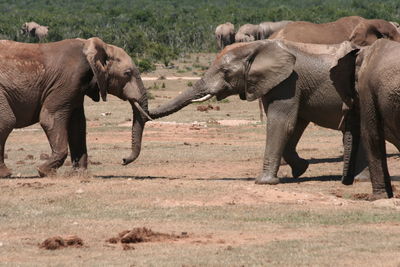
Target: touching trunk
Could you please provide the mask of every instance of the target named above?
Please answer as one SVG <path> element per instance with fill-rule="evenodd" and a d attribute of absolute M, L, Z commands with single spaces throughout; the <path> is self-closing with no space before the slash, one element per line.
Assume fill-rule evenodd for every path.
<path fill-rule="evenodd" d="M 155 119 L 167 116 L 178 111 L 188 105 L 192 102 L 192 100 L 198 99 L 208 94 L 200 89 L 204 84 L 204 82 L 201 78 L 193 87 L 186 90 L 176 97 L 168 102 L 156 108 L 149 111 L 149 114 L 151 118 Z"/>
<path fill-rule="evenodd" d="M 360 126 L 359 115 L 354 109 L 350 109 L 345 116 L 345 125 L 344 142 L 343 171 L 342 184 L 349 185 L 353 184 L 355 175 L 356 167 L 357 153 L 359 145 L 360 139 Z"/>
<path fill-rule="evenodd" d="M 132 150 L 131 154 L 127 157 L 123 159 L 123 165 L 126 165 L 132 162 L 137 159 L 140 154 L 141 148 L 142 136 L 144 128 L 144 126 L 147 120 L 147 118 L 143 115 L 141 113 L 136 107 L 134 103 L 134 101 L 130 101 L 132 108 L 133 112 L 132 129 L 132 136 L 131 134 L 132 142 Z M 147 100 L 147 97 L 139 103 L 142 108 L 147 112 L 148 108 Z"/>

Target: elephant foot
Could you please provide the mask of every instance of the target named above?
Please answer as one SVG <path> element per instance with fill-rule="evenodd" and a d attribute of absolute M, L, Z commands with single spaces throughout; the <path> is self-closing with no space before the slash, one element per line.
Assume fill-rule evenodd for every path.
<path fill-rule="evenodd" d="M 392 196 L 394 195 L 388 196 L 387 192 L 383 191 L 384 192 L 375 192 L 371 195 L 370 195 L 368 199 L 369 201 L 373 201 L 381 199 L 386 199 L 394 197 Z"/>
<path fill-rule="evenodd" d="M 44 177 L 48 176 L 52 176 L 56 174 L 56 169 L 52 168 L 48 168 L 47 166 L 42 165 L 37 168 L 37 169 L 39 176 L 43 178 Z"/>
<path fill-rule="evenodd" d="M 300 159 L 294 166 L 290 166 L 292 167 L 292 174 L 293 178 L 299 178 L 307 169 L 309 165 L 309 163 L 308 161 L 304 159 Z"/>
<path fill-rule="evenodd" d="M 255 182 L 257 184 L 265 184 L 274 185 L 279 184 L 280 181 L 279 178 L 270 176 L 263 174 L 257 178 Z"/>
<path fill-rule="evenodd" d="M 11 177 L 12 172 L 11 171 L 11 170 L 4 166 L 0 168 L 0 178 L 7 178 Z"/>
<path fill-rule="evenodd" d="M 368 167 L 367 167 L 363 169 L 360 173 L 356 175 L 355 180 L 358 182 L 369 182 L 371 181 L 370 177 L 370 173 Z"/>

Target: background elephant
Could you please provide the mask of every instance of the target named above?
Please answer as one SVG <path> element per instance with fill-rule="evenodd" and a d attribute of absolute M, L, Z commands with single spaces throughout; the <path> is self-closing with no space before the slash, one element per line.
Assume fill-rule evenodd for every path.
<path fill-rule="evenodd" d="M 354 71 L 357 78 L 355 85 L 353 78 L 344 82 L 354 85 L 343 89 L 351 89 L 346 91 L 342 91 L 338 90 L 344 103 L 350 109 L 349 114 L 355 118 L 348 116 L 347 120 L 353 120 L 347 124 L 346 131 L 350 131 L 353 136 L 352 143 L 346 143 L 346 146 L 357 146 L 361 131 L 362 142 L 365 148 L 369 163 L 370 174 L 373 190 L 374 198 L 393 197 L 393 193 L 386 158 L 385 138 L 398 146 L 400 143 L 400 137 L 399 133 L 400 127 L 399 121 L 400 107 L 399 86 L 400 88 L 400 70 L 399 66 L 400 54 L 400 43 L 382 39 L 375 42 L 372 46 L 364 48 L 357 54 L 359 49 L 355 48 L 350 52 L 344 51 L 333 65 L 331 70 L 332 76 L 339 76 L 338 72 L 344 68 Z M 354 167 L 354 155 L 348 155 L 350 168 Z M 360 120 L 359 122 L 355 122 L 353 118 Z M 345 150 L 350 151 L 357 148 Z"/>
<path fill-rule="evenodd" d="M 217 44 L 220 49 L 222 49 L 226 46 L 231 44 L 234 43 L 235 39 L 235 35 L 234 26 L 232 23 L 228 22 L 226 22 L 226 23 L 218 25 L 216 28 L 215 33 L 215 37 L 217 41 Z"/>
<path fill-rule="evenodd" d="M 287 25 L 288 24 L 292 22 L 293 21 L 289 21 L 283 20 L 285 21 L 273 22 L 263 22 L 257 25 L 253 24 L 246 24 L 240 27 L 237 33 L 236 32 L 235 41 L 238 42 L 248 42 L 258 40 L 266 39 L 270 36 L 275 32 L 281 29 Z"/>
<path fill-rule="evenodd" d="M 341 45 L 324 45 L 304 44 L 273 40 L 264 40 L 247 43 L 233 44 L 218 54 L 216 59 L 202 78 L 195 85 L 165 104 L 150 111 L 150 116 L 157 118 L 166 116 L 181 109 L 192 102 L 203 101 L 215 96 L 219 100 L 238 93 L 241 99 L 246 99 L 250 101 L 261 98 L 267 114 L 267 138 L 262 174 L 255 182 L 262 184 L 275 184 L 279 182 L 277 174 L 282 156 L 292 169 L 292 177 L 298 177 L 304 173 L 308 166 L 308 162 L 297 155 L 296 148 L 297 144 L 302 134 L 309 122 L 313 122 L 321 126 L 337 130 L 340 124 L 342 116 L 342 101 L 334 85 L 349 86 L 348 84 L 340 84 L 341 80 L 352 73 L 344 71 L 342 77 L 332 82 L 330 76 L 330 67 L 335 59 L 334 54 L 341 49 Z"/>
<path fill-rule="evenodd" d="M 138 71 L 128 54 L 121 48 L 107 44 L 98 38 L 85 39 L 74 39 L 44 44 L 34 44 L 20 43 L 6 40 L 0 41 L 1 62 L 0 67 L 0 105 L 2 112 L 0 119 L 0 177 L 9 177 L 11 172 L 4 163 L 4 146 L 9 133 L 15 128 L 23 128 L 39 121 L 47 136 L 52 150 L 50 158 L 38 168 L 39 175 L 44 176 L 55 172 L 63 163 L 67 155 L 69 145 L 73 167 L 87 168 L 86 125 L 83 102 L 85 93 L 98 101 L 100 96 L 105 102 L 108 93 L 112 94 L 131 103 L 133 111 L 132 134 L 132 152 L 130 156 L 124 159 L 124 164 L 128 164 L 138 157 L 141 147 L 142 133 L 146 118 L 143 114 L 148 109 L 146 92 Z"/>
<path fill-rule="evenodd" d="M 262 31 L 260 25 L 250 24 L 244 24 L 244 25 L 240 27 L 235 36 L 235 42 L 249 42 L 257 40 L 260 40 Z"/>
<path fill-rule="evenodd" d="M 31 37 L 35 37 L 41 40 L 47 37 L 48 33 L 48 26 L 42 26 L 35 22 L 27 22 L 23 24 L 21 28 L 21 32 L 24 34 L 30 35 Z"/>
<path fill-rule="evenodd" d="M 278 31 L 283 28 L 287 25 L 293 21 L 283 20 L 283 21 L 273 22 L 263 22 L 259 24 L 261 33 L 260 34 L 260 39 L 266 39 L 270 37 L 271 35 L 277 31 Z"/>
<path fill-rule="evenodd" d="M 366 19 L 356 16 L 352 16 L 348 17 L 344 17 L 332 22 L 321 24 L 316 24 L 309 22 L 300 21 L 291 23 L 287 25 L 282 29 L 272 35 L 269 39 L 274 39 L 287 40 L 296 42 L 320 44 L 335 44 L 347 41 L 351 41 L 358 45 L 371 45 L 376 40 L 380 38 L 386 38 L 397 41 L 400 41 L 400 34 L 392 23 L 384 20 L 376 19 Z"/>

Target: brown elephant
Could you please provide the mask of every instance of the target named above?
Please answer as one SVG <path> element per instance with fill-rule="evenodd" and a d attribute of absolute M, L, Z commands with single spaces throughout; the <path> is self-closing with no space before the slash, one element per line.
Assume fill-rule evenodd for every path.
<path fill-rule="evenodd" d="M 43 164 L 38 167 L 39 176 L 45 176 L 55 172 L 63 163 L 67 156 L 69 144 L 72 165 L 77 168 L 87 168 L 86 125 L 83 102 L 85 93 L 95 101 L 99 101 L 99 93 L 105 102 L 108 93 L 116 96 L 131 103 L 133 112 L 132 133 L 132 152 L 130 156 L 124 159 L 124 164 L 128 164 L 138 157 L 141 147 L 142 132 L 146 121 L 147 100 L 146 91 L 144 87 L 138 70 L 127 53 L 121 48 L 107 44 L 97 37 L 86 40 L 82 39 L 71 39 L 58 42 L 42 44 L 35 44 L 21 43 L 5 40 L 0 41 L 0 106 L 2 113 L 0 120 L 0 177 L 9 177 L 11 172 L 4 163 L 4 148 L 7 137 L 14 128 L 22 128 L 39 122 L 46 134 L 52 150 L 50 158 Z"/>
<path fill-rule="evenodd" d="M 341 18 L 333 22 L 318 24 L 302 21 L 294 22 L 287 25 L 282 29 L 272 35 L 269 39 L 274 39 L 287 40 L 297 42 L 319 44 L 335 44 L 347 41 L 351 41 L 355 44 L 363 46 L 366 45 L 370 45 L 376 40 L 380 38 L 385 38 L 400 42 L 400 34 L 392 23 L 379 19 L 367 19 L 357 16 L 350 16 Z"/>
<path fill-rule="evenodd" d="M 228 45 L 232 44 L 235 40 L 235 36 L 234 25 L 230 22 L 226 22 L 226 23 L 218 25 L 216 28 L 215 33 L 215 37 L 217 41 L 217 44 L 220 49 L 222 49 Z"/>
<path fill-rule="evenodd" d="M 42 40 L 47 37 L 49 27 L 47 26 L 42 26 L 37 23 L 32 21 L 33 22 L 27 22 L 23 24 L 21 28 L 21 32 L 24 34 L 30 35 L 31 37 L 35 37 L 39 39 L 40 40 Z"/>
<path fill-rule="evenodd" d="M 271 22 L 263 22 L 259 24 L 245 24 L 239 28 L 239 29 L 235 36 L 235 42 L 247 42 L 266 39 L 270 36 L 275 32 L 278 31 L 283 28 L 288 24 L 292 22 L 293 21 L 289 21 L 283 20 L 285 21 Z"/>
<path fill-rule="evenodd" d="M 362 48 L 353 48 L 342 52 L 332 66 L 331 77 L 338 77 L 342 73 L 341 69 L 345 69 L 349 72 L 355 72 L 355 78 L 343 79 L 342 82 L 354 85 L 338 89 L 347 111 L 346 128 L 352 135 L 351 142 L 346 143 L 346 146 L 354 146 L 344 150 L 350 152 L 356 150 L 359 143 L 360 134 L 368 158 L 370 175 L 373 189 L 373 198 L 393 197 L 393 190 L 391 184 L 386 157 L 385 139 L 395 143 L 400 143 L 400 137 L 399 133 L 400 127 L 400 98 L 399 94 L 400 82 L 400 44 L 389 40 L 382 39 L 375 42 L 370 47 Z M 354 168 L 355 157 L 351 153 L 347 157 L 349 161 L 350 169 Z"/>
<path fill-rule="evenodd" d="M 156 108 L 149 111 L 150 117 L 157 118 L 171 114 L 194 102 L 205 101 L 216 95 L 217 101 L 238 93 L 241 99 L 251 101 L 258 98 L 262 100 L 264 108 L 267 112 L 267 137 L 262 174 L 256 179 L 256 183 L 263 184 L 275 184 L 279 182 L 277 174 L 282 156 L 291 167 L 293 177 L 299 177 L 305 172 L 308 166 L 308 162 L 297 155 L 296 148 L 297 144 L 304 130 L 310 122 L 324 127 L 338 130 L 342 117 L 342 101 L 334 85 L 350 86 L 339 82 L 352 72 L 343 72 L 343 76 L 332 81 L 330 75 L 330 67 L 336 59 L 335 55 L 343 49 L 340 45 L 326 45 L 306 44 L 275 40 L 264 40 L 247 43 L 239 43 L 228 46 L 218 54 L 214 62 L 200 80 L 193 87 L 188 89 L 170 101 Z"/>

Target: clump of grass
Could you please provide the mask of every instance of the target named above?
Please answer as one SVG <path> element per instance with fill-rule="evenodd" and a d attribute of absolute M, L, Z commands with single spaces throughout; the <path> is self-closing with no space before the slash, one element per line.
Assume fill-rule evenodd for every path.
<path fill-rule="evenodd" d="M 190 80 L 187 84 L 188 87 L 192 87 L 193 85 L 193 84 Z"/>

